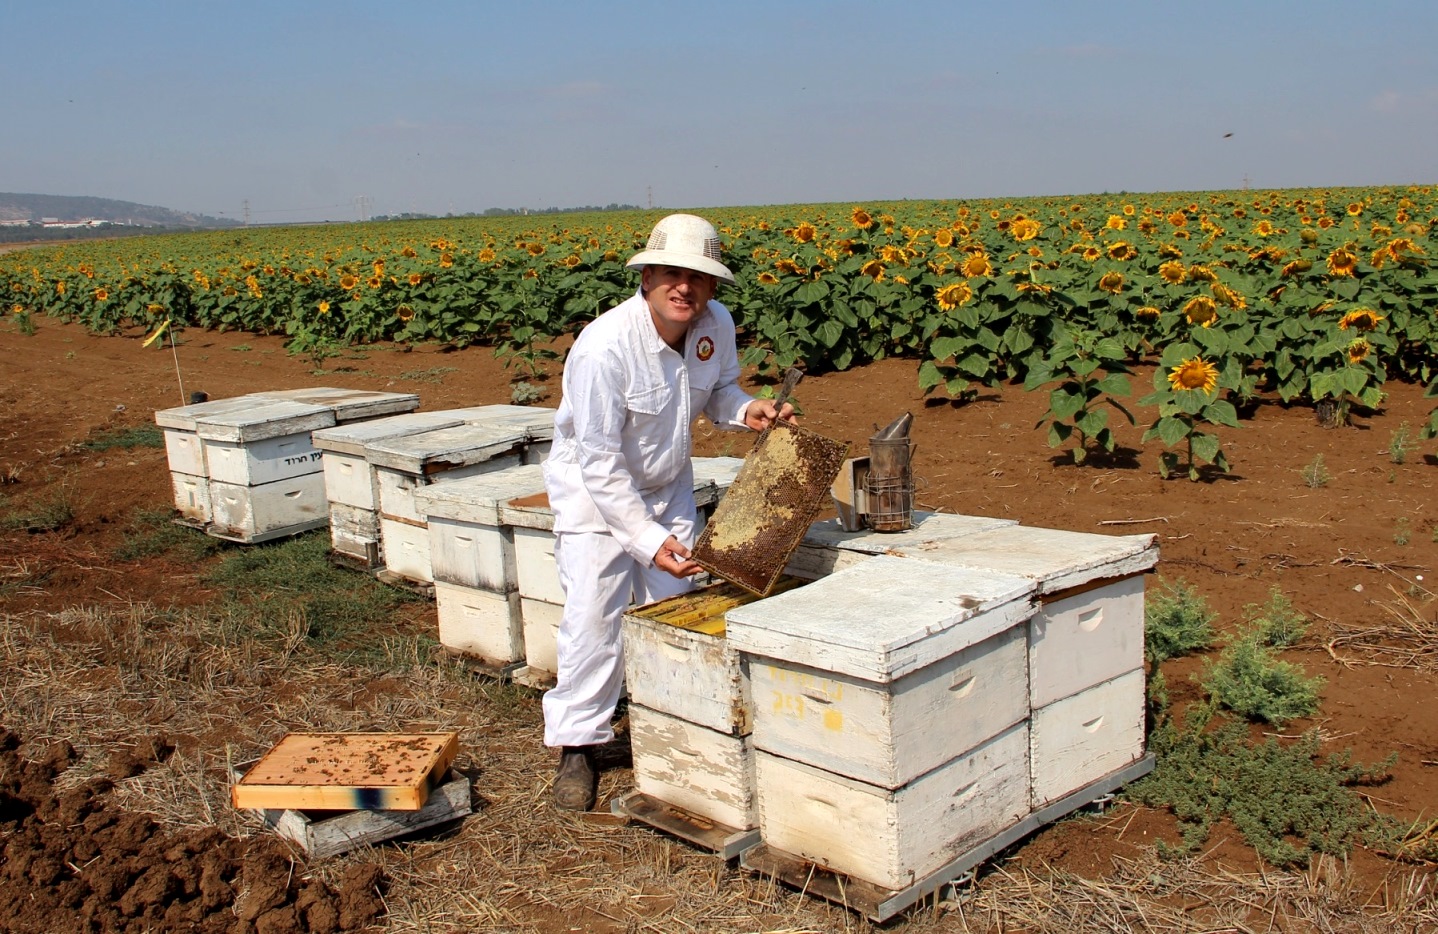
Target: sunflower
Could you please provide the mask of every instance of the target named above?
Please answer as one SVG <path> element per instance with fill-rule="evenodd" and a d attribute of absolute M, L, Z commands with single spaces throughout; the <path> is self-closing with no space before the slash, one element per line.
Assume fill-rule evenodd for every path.
<path fill-rule="evenodd" d="M 1148 305 L 1139 307 L 1135 312 L 1135 316 L 1139 321 L 1148 322 L 1156 321 L 1160 316 L 1160 309 L 1154 306 Z"/>
<path fill-rule="evenodd" d="M 890 245 L 884 245 L 880 250 L 880 260 L 886 264 L 894 264 L 905 265 L 907 262 L 907 256 L 906 252 L 903 248 Z"/>
<path fill-rule="evenodd" d="M 1323 216 L 1317 220 L 1316 225 L 1321 229 L 1328 229 L 1333 227 L 1335 223 L 1331 217 Z"/>
<path fill-rule="evenodd" d="M 954 233 L 951 229 L 942 227 L 935 230 L 933 234 L 933 239 L 936 245 L 942 248 L 947 248 L 953 245 L 954 239 Z"/>
<path fill-rule="evenodd" d="M 1181 284 L 1187 277 L 1187 270 L 1183 263 L 1174 261 L 1169 261 L 1161 264 L 1158 271 L 1161 278 L 1171 284 Z"/>
<path fill-rule="evenodd" d="M 1329 274 L 1333 276 L 1344 276 L 1353 277 L 1357 264 L 1357 258 L 1355 254 L 1346 248 L 1338 248 L 1331 252 L 1326 261 Z"/>
<path fill-rule="evenodd" d="M 1207 328 L 1212 326 L 1217 317 L 1216 302 L 1208 296 L 1196 296 L 1188 301 L 1184 306 L 1183 311 L 1189 323 Z"/>
<path fill-rule="evenodd" d="M 1137 226 L 1140 232 L 1146 235 L 1151 235 L 1157 231 L 1159 225 L 1151 218 L 1145 217 L 1140 219 Z"/>
<path fill-rule="evenodd" d="M 1161 244 L 1158 250 L 1158 254 L 1161 258 L 1170 259 L 1179 259 L 1183 257 L 1183 252 L 1175 246 L 1171 244 Z"/>
<path fill-rule="evenodd" d="M 1134 216 L 1135 212 L 1135 207 L 1131 204 L 1123 204 L 1121 210 L 1123 215 L 1130 217 Z"/>
<path fill-rule="evenodd" d="M 1107 219 L 1104 225 L 1106 229 L 1115 230 L 1122 230 L 1126 228 L 1127 222 L 1125 218 L 1119 215 L 1110 215 Z"/>
<path fill-rule="evenodd" d="M 146 306 L 146 311 L 153 315 L 164 313 L 165 308 L 161 305 L 156 303 L 151 303 Z"/>
<path fill-rule="evenodd" d="M 1370 342 L 1365 338 L 1359 338 L 1355 339 L 1348 344 L 1347 349 L 1347 355 L 1350 364 L 1357 364 L 1367 358 L 1373 348 Z"/>
<path fill-rule="evenodd" d="M 618 252 L 612 250 L 608 250 L 603 255 L 602 259 L 606 262 L 617 262 L 619 258 Z"/>
<path fill-rule="evenodd" d="M 758 282 L 762 285 L 768 286 L 777 284 L 780 280 L 772 272 L 765 271 L 758 274 Z"/>
<path fill-rule="evenodd" d="M 942 310 L 949 311 L 969 302 L 973 296 L 972 290 L 967 283 L 961 282 L 950 284 L 940 288 L 936 294 L 936 300 Z"/>
<path fill-rule="evenodd" d="M 1374 311 L 1366 308 L 1359 308 L 1344 314 L 1337 326 L 1342 330 L 1347 330 L 1351 328 L 1361 331 L 1370 331 L 1376 328 L 1379 323 L 1385 318 Z"/>
<path fill-rule="evenodd" d="M 1286 278 L 1311 270 L 1313 265 L 1311 261 L 1304 259 L 1298 259 L 1285 264 L 1282 268 L 1281 273 L 1281 277 Z"/>
<path fill-rule="evenodd" d="M 1346 207 L 1346 213 L 1350 216 L 1356 217 L 1362 213 L 1363 207 L 1361 203 L 1353 202 L 1355 203 L 1349 203 Z"/>
<path fill-rule="evenodd" d="M 1216 301 L 1220 304 L 1232 309 L 1241 310 L 1247 307 L 1246 299 L 1241 293 L 1218 281 L 1210 282 L 1210 289 Z"/>
<path fill-rule="evenodd" d="M 340 277 L 339 283 L 341 288 L 346 291 L 353 290 L 358 284 L 358 280 L 356 276 L 347 273 Z"/>
<path fill-rule="evenodd" d="M 95 289 L 93 294 L 96 301 L 102 302 L 107 300 L 109 296 L 108 290 L 102 287 Z"/>
<path fill-rule="evenodd" d="M 885 273 L 885 266 L 879 260 L 870 260 L 863 265 L 860 270 L 861 274 L 868 276 L 875 281 L 882 281 Z"/>
<path fill-rule="evenodd" d="M 1204 265 L 1200 264 L 1191 264 L 1188 270 L 1188 275 L 1190 279 L 1197 281 L 1203 281 L 1212 282 L 1216 280 L 1216 275 L 1211 269 Z"/>
<path fill-rule="evenodd" d="M 406 258 L 415 258 L 419 254 L 410 246 L 406 246 L 399 252 Z"/>
<path fill-rule="evenodd" d="M 774 264 L 775 269 L 782 274 L 798 275 L 803 272 L 795 261 L 788 259 L 778 259 Z"/>
<path fill-rule="evenodd" d="M 959 266 L 959 271 L 971 280 L 976 276 L 992 276 L 994 272 L 994 265 L 988 260 L 988 254 L 982 253 L 971 253 Z"/>
<path fill-rule="evenodd" d="M 367 284 L 370 289 L 379 289 L 384 283 L 384 279 L 382 275 L 373 275 L 367 279 Z"/>
<path fill-rule="evenodd" d="M 418 273 L 410 273 L 407 278 L 408 284 L 413 287 L 421 284 L 423 280 L 423 276 Z"/>
<path fill-rule="evenodd" d="M 439 264 L 441 268 L 449 268 L 453 266 L 453 257 L 451 253 L 447 252 L 442 252 L 440 257 Z"/>
<path fill-rule="evenodd" d="M 1107 253 L 1110 258 L 1119 261 L 1125 261 L 1137 256 L 1137 250 L 1130 244 L 1125 241 L 1116 241 L 1108 247 Z"/>
<path fill-rule="evenodd" d="M 385 269 L 385 261 L 382 259 L 377 259 L 373 261 L 372 266 L 373 275 L 378 276 L 383 276 Z"/>
<path fill-rule="evenodd" d="M 535 279 L 538 277 L 538 273 L 536 269 L 531 268 L 524 271 L 523 278 L 530 279 Z"/>
<path fill-rule="evenodd" d="M 817 234 L 817 228 L 809 222 L 805 221 L 796 226 L 791 234 L 797 243 L 808 243 L 813 241 Z"/>
<path fill-rule="evenodd" d="M 1124 276 L 1118 272 L 1109 272 L 1101 277 L 1098 284 L 1099 289 L 1116 295 L 1122 292 L 1124 281 Z"/>
<path fill-rule="evenodd" d="M 415 313 L 413 308 L 408 304 L 400 304 L 397 309 L 397 316 L 401 322 L 407 322 L 413 319 Z"/>
<path fill-rule="evenodd" d="M 330 309 L 330 303 L 326 300 L 322 300 L 318 302 L 317 308 L 320 315 L 328 315 Z"/>
<path fill-rule="evenodd" d="M 1209 394 L 1216 389 L 1218 372 L 1213 364 L 1195 356 L 1182 362 L 1173 368 L 1167 378 L 1172 389 L 1176 391 L 1184 391 L 1199 390 Z"/>
<path fill-rule="evenodd" d="M 1175 211 L 1170 214 L 1166 218 L 1171 225 L 1175 227 L 1184 227 L 1187 223 L 1187 217 L 1182 211 Z"/>
<path fill-rule="evenodd" d="M 868 230 L 873 226 L 874 221 L 871 215 L 861 207 L 853 207 L 851 214 L 851 220 L 856 229 L 863 230 Z"/>
<path fill-rule="evenodd" d="M 1038 222 L 1028 218 L 1019 218 L 1011 224 L 1011 233 L 1016 241 L 1024 242 L 1036 238 L 1041 231 L 1041 227 Z"/>
<path fill-rule="evenodd" d="M 1267 237 L 1272 235 L 1277 231 L 1271 221 L 1266 219 L 1258 222 L 1254 227 L 1254 232 L 1258 237 Z"/>
<path fill-rule="evenodd" d="M 1081 252 L 1081 258 L 1086 261 L 1091 262 L 1095 261 L 1102 256 L 1102 251 L 1095 246 L 1089 245 Z"/>

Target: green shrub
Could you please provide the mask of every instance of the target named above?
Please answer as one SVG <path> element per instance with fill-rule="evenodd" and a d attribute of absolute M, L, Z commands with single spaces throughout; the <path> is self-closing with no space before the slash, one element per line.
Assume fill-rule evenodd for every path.
<path fill-rule="evenodd" d="M 137 447 L 151 447 L 156 448 L 164 446 L 163 432 L 155 425 L 138 426 L 101 432 L 83 444 L 86 449 L 94 451 L 103 451 L 118 447 L 129 449 Z"/>
<path fill-rule="evenodd" d="M 1165 584 L 1161 591 L 1150 596 L 1146 602 L 1145 621 L 1145 658 L 1155 666 L 1164 661 L 1210 647 L 1214 639 L 1212 621 L 1216 615 L 1208 606 L 1205 600 L 1187 585 L 1184 580 L 1179 579 L 1170 584 Z"/>
<path fill-rule="evenodd" d="M 1351 786 L 1382 782 L 1397 759 L 1396 753 L 1372 767 L 1351 764 L 1350 750 L 1319 760 L 1320 736 L 1312 729 L 1295 742 L 1283 742 L 1271 737 L 1259 745 L 1251 741 L 1245 724 L 1215 718 L 1213 706 L 1190 708 L 1192 723 L 1181 726 L 1167 719 L 1151 734 L 1149 746 L 1158 759 L 1154 772 L 1129 787 L 1127 797 L 1141 804 L 1170 809 L 1180 822 L 1183 852 L 1192 854 L 1204 845 L 1214 824 L 1226 816 L 1250 845 L 1268 862 L 1279 867 L 1304 866 L 1313 852 L 1343 856 L 1357 844 L 1377 844 L 1391 850 L 1398 846 L 1403 833 L 1392 818 L 1377 814 Z"/>
<path fill-rule="evenodd" d="M 1245 614 L 1263 642 L 1268 645 L 1282 648 L 1296 645 L 1307 631 L 1309 619 L 1294 609 L 1292 602 L 1275 586 L 1271 589 L 1268 603 L 1261 607 L 1251 604 L 1245 607 Z"/>
<path fill-rule="evenodd" d="M 1320 677 L 1308 678 L 1299 666 L 1279 659 L 1275 651 L 1261 643 L 1256 633 L 1248 633 L 1238 639 L 1221 653 L 1217 661 L 1205 660 L 1203 675 L 1198 679 L 1205 690 L 1215 702 L 1245 718 L 1280 725 L 1290 720 L 1313 714 L 1319 707 L 1318 692 L 1324 682 Z"/>

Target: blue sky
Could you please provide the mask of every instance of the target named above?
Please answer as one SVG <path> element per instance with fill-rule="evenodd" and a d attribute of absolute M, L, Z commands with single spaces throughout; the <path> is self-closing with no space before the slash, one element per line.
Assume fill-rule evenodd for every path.
<path fill-rule="evenodd" d="M 672 208 L 789 203 L 1438 182 L 1438 4 L 1431 0 L 1136 2 L 718 2 L 700 3 L 274 2 L 0 0 L 0 190 L 114 198 L 240 219 L 247 201 L 253 222 L 349 220 L 368 214 L 626 203 Z"/>

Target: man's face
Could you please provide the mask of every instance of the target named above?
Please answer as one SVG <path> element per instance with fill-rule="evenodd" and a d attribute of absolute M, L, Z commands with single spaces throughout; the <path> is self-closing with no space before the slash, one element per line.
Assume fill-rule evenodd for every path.
<path fill-rule="evenodd" d="M 642 272 L 642 283 L 657 331 L 667 341 L 672 341 L 684 334 L 694 319 L 703 312 L 709 300 L 713 298 L 717 285 L 716 276 L 680 267 L 659 265 L 646 265 Z"/>

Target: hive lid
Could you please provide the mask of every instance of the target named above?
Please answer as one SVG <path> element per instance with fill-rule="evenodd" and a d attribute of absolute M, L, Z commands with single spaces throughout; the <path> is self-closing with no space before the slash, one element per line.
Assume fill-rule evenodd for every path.
<path fill-rule="evenodd" d="M 331 408 L 299 402 L 251 397 L 252 406 L 214 414 L 208 413 L 196 418 L 195 432 L 201 438 L 209 441 L 247 443 L 296 434 L 306 434 L 316 429 L 329 427 L 335 425 L 335 414 Z"/>
<path fill-rule="evenodd" d="M 231 787 L 232 804 L 237 808 L 346 810 L 365 809 L 421 810 L 431 789 L 441 781 L 458 753 L 457 732 L 410 734 L 388 733 L 289 733 Z"/>
<path fill-rule="evenodd" d="M 519 428 L 524 430 L 528 441 L 552 441 L 555 409 L 535 406 L 523 406 L 504 404 L 493 404 L 463 409 L 452 410 L 455 415 L 462 415 L 465 423 L 489 426 Z"/>
<path fill-rule="evenodd" d="M 401 414 L 336 425 L 332 427 L 317 430 L 312 433 L 312 444 L 319 449 L 363 457 L 367 445 L 379 440 L 464 424 L 464 420 L 444 412 L 411 412 Z"/>
<path fill-rule="evenodd" d="M 252 408 L 257 404 L 254 395 L 245 395 L 220 399 L 156 411 L 155 420 L 158 427 L 195 432 L 197 419 L 206 416 L 216 416 Z"/>
<path fill-rule="evenodd" d="M 1034 614 L 1034 582 L 1019 576 L 945 565 L 914 558 L 880 555 L 796 589 L 727 611 L 726 632 L 731 645 L 744 652 L 825 671 L 841 673 L 874 682 L 888 682 L 925 667 L 1022 622 Z"/>
<path fill-rule="evenodd" d="M 696 481 L 710 480 L 714 482 L 721 490 L 725 490 L 733 484 L 734 480 L 743 464 L 743 458 L 728 456 L 719 457 L 696 457 L 692 459 L 693 471 Z"/>
<path fill-rule="evenodd" d="M 872 554 L 879 554 L 909 548 L 917 548 L 939 541 L 961 537 L 999 528 L 1016 525 L 1016 520 L 914 511 L 912 528 L 900 532 L 882 533 L 867 529 L 852 532 L 844 530 L 837 519 L 822 520 L 812 524 L 804 538 L 804 544 L 831 547 Z"/>
<path fill-rule="evenodd" d="M 496 527 L 501 524 L 501 505 L 511 500 L 544 492 L 542 465 L 517 465 L 496 471 L 439 483 L 416 487 L 413 493 L 416 509 L 425 516 L 467 521 Z"/>
<path fill-rule="evenodd" d="M 421 475 L 483 462 L 509 452 L 523 443 L 527 434 L 522 427 L 490 426 L 464 424 L 410 435 L 379 440 L 367 446 L 365 452 L 366 460 L 375 465 L 417 475 Z"/>
<path fill-rule="evenodd" d="M 295 401 L 332 408 L 338 423 L 367 419 L 414 411 L 420 404 L 419 395 L 411 393 L 401 393 L 329 387 L 313 387 L 288 390 L 267 391 L 256 393 L 257 397 Z"/>
<path fill-rule="evenodd" d="M 1106 578 L 1123 577 L 1148 570 L 1155 566 L 1159 555 L 1156 536 L 1150 534 L 1119 536 L 1029 527 L 1014 525 L 968 536 L 902 546 L 897 551 L 904 555 L 945 564 L 1022 576 L 1035 581 L 1039 595 L 1050 594 Z"/>

